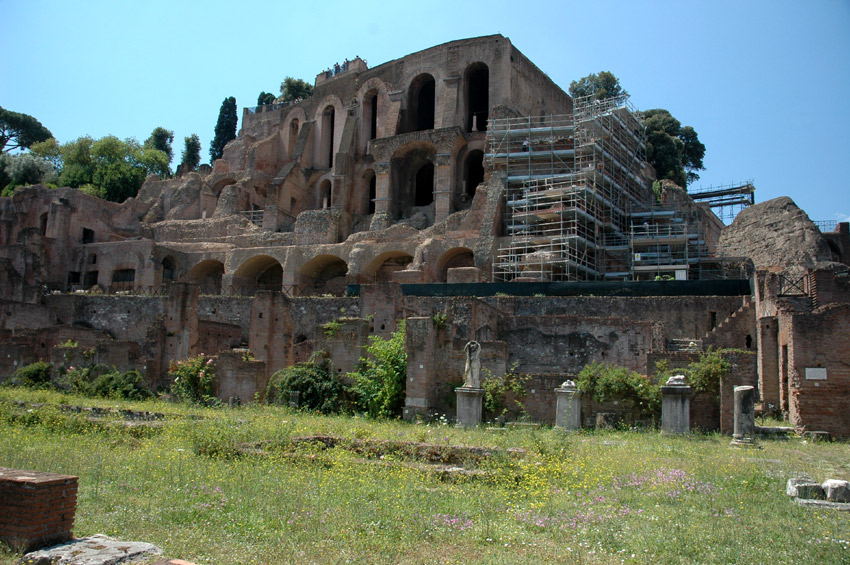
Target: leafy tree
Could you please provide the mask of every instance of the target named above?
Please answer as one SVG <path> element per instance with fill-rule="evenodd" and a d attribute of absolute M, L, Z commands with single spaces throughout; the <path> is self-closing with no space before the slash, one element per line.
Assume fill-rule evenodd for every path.
<path fill-rule="evenodd" d="M 215 129 L 215 135 L 210 148 L 211 163 L 217 159 L 222 157 L 224 148 L 228 142 L 235 138 L 238 118 L 237 116 L 236 101 L 234 97 L 228 97 L 223 101 Z"/>
<path fill-rule="evenodd" d="M 655 168 L 658 179 L 668 179 L 683 187 L 700 178 L 696 171 L 704 170 L 703 161 L 706 147 L 700 142 L 696 131 L 691 126 L 684 126 L 665 109 L 654 109 L 644 112 L 647 147 L 647 160 Z"/>
<path fill-rule="evenodd" d="M 582 78 L 578 81 L 572 81 L 569 88 L 569 93 L 573 98 L 587 96 L 593 96 L 597 99 L 609 98 L 629 94 L 621 86 L 618 78 L 609 71 L 603 71 L 597 74 L 591 74 Z"/>
<path fill-rule="evenodd" d="M 92 138 L 88 136 L 84 136 L 62 145 L 60 150 L 63 162 L 62 171 L 60 178 L 60 185 L 78 188 L 84 185 L 92 183 L 95 166 L 91 154 L 91 148 L 94 142 Z"/>
<path fill-rule="evenodd" d="M 259 95 L 257 104 L 258 106 L 269 105 L 274 103 L 276 99 L 275 95 L 272 93 L 267 93 L 264 91 Z"/>
<path fill-rule="evenodd" d="M 144 147 L 156 149 L 165 153 L 168 159 L 169 165 L 173 157 L 172 147 L 172 143 L 174 139 L 174 132 L 161 127 L 157 127 L 153 131 L 148 139 L 144 143 Z"/>
<path fill-rule="evenodd" d="M 356 405 L 373 417 L 400 417 L 404 405 L 407 357 L 405 347 L 405 326 L 403 320 L 388 340 L 377 336 L 369 336 L 370 344 L 366 347 L 367 357 L 361 357 L 358 370 L 352 373 L 348 373 L 348 377 L 354 380 L 353 391 L 356 397 Z"/>
<path fill-rule="evenodd" d="M 313 86 L 309 83 L 302 80 L 287 76 L 281 84 L 280 89 L 282 96 L 284 102 L 292 102 L 299 99 L 305 99 L 312 96 Z"/>
<path fill-rule="evenodd" d="M 40 156 L 52 164 L 57 173 L 61 172 L 63 166 L 62 147 L 56 139 L 52 137 L 44 141 L 35 143 L 29 147 L 29 153 Z"/>
<path fill-rule="evenodd" d="M 15 188 L 46 182 L 55 182 L 57 176 L 53 165 L 42 157 L 28 153 L 12 155 L 3 154 L 4 164 L 4 173 L 8 177 L 7 186 L 2 196 L 11 196 Z"/>
<path fill-rule="evenodd" d="M 184 138 L 184 148 L 182 155 L 181 166 L 185 166 L 188 170 L 192 171 L 196 170 L 200 162 L 200 153 L 201 145 L 199 137 L 197 134 L 193 134 Z"/>
<path fill-rule="evenodd" d="M 8 110 L 0 107 L 0 152 L 29 148 L 34 143 L 47 140 L 52 137 L 52 133 L 35 118 L 29 115 Z"/>
<path fill-rule="evenodd" d="M 156 174 L 163 177 L 169 175 L 169 161 L 166 153 L 149 145 L 141 147 L 135 139 L 121 140 L 114 136 L 107 136 L 96 141 L 86 136 L 61 146 L 63 166 L 60 183 L 75 188 L 85 188 L 84 192 L 116 202 L 121 202 L 136 195 L 147 175 Z"/>

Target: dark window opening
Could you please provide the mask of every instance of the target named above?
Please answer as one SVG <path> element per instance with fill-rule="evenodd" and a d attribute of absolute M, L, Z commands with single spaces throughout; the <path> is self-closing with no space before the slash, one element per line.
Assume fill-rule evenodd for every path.
<path fill-rule="evenodd" d="M 163 280 L 167 280 L 172 281 L 175 279 L 175 267 L 174 260 L 170 257 L 165 257 L 162 261 L 162 276 Z"/>
<path fill-rule="evenodd" d="M 484 154 L 480 151 L 476 150 L 471 152 L 466 162 L 465 191 L 466 199 L 471 201 L 475 194 L 477 186 L 484 180 Z"/>
<path fill-rule="evenodd" d="M 747 335 L 745 341 L 746 348 L 749 349 L 752 347 L 752 337 L 751 335 Z"/>
<path fill-rule="evenodd" d="M 332 193 L 331 184 L 330 180 L 325 179 L 320 185 L 320 192 L 319 196 L 320 200 L 319 204 L 320 208 L 330 208 L 332 204 Z"/>
<path fill-rule="evenodd" d="M 488 117 L 489 99 L 489 71 L 487 67 L 482 65 L 468 74 L 468 111 L 469 111 L 467 127 L 469 132 L 479 131 L 481 132 L 486 131 L 486 126 Z"/>
<path fill-rule="evenodd" d="M 43 213 L 40 217 L 40 231 L 42 236 L 46 235 L 48 220 L 48 213 Z"/>
<path fill-rule="evenodd" d="M 334 138 L 335 118 L 335 111 L 333 106 L 328 106 L 323 113 L 322 134 L 322 156 L 325 158 L 324 167 L 329 168 L 333 166 Z"/>
<path fill-rule="evenodd" d="M 85 274 L 84 285 L 86 288 L 90 288 L 98 284 L 99 275 L 98 271 L 90 271 Z"/>
<path fill-rule="evenodd" d="M 368 210 L 368 214 L 374 214 L 376 207 L 376 202 L 375 204 L 376 196 L 376 176 L 373 175 L 369 181 L 369 195 Z"/>
<path fill-rule="evenodd" d="M 83 228 L 82 237 L 82 241 L 81 239 L 82 244 L 89 244 L 94 242 L 94 231 L 87 228 Z"/>
<path fill-rule="evenodd" d="M 289 139 L 289 155 L 290 159 L 293 157 L 298 134 L 299 124 L 298 120 L 294 119 L 290 124 Z"/>
<path fill-rule="evenodd" d="M 416 131 L 420 131 L 434 129 L 435 121 L 435 82 L 432 78 L 426 82 L 421 86 L 417 95 L 416 122 Z"/>
<path fill-rule="evenodd" d="M 369 140 L 376 139 L 377 135 L 377 125 L 378 103 L 378 98 L 377 94 L 371 97 L 371 110 L 370 131 L 370 135 Z"/>
<path fill-rule="evenodd" d="M 75 285 L 79 285 L 81 280 L 81 272 L 68 272 L 68 286 Z"/>
<path fill-rule="evenodd" d="M 135 278 L 135 269 L 119 269 L 112 272 L 112 283 L 130 283 L 134 282 Z"/>
<path fill-rule="evenodd" d="M 90 256 L 89 254 L 88 263 L 91 264 L 96 264 L 97 262 L 97 255 L 95 254 L 91 254 Z"/>
<path fill-rule="evenodd" d="M 717 316 L 716 312 L 712 311 L 709 312 L 710 318 L 710 329 L 713 330 L 716 326 L 717 320 Z"/>
<path fill-rule="evenodd" d="M 414 206 L 427 206 L 433 202 L 434 176 L 434 167 L 433 163 L 427 162 L 417 171 L 415 179 L 415 191 Z"/>

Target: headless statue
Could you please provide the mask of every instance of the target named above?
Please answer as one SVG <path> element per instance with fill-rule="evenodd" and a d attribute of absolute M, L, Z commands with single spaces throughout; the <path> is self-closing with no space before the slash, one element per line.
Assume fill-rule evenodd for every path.
<path fill-rule="evenodd" d="M 465 345 L 464 349 L 466 356 L 466 360 L 464 372 L 464 388 L 480 388 L 480 353 L 481 345 L 476 341 L 470 341 Z"/>

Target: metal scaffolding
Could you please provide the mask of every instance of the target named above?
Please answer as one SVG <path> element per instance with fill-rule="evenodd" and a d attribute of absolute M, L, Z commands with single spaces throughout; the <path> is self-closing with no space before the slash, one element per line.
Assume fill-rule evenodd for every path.
<path fill-rule="evenodd" d="M 506 196 L 505 217 L 506 243 L 500 248 L 493 266 L 493 278 L 497 281 L 529 280 L 552 281 L 626 279 L 632 276 L 631 211 L 648 209 L 654 198 L 642 170 L 644 155 L 644 128 L 625 96 L 601 100 L 585 97 L 575 99 L 573 115 L 493 119 L 488 126 L 488 162 L 495 170 L 503 170 Z"/>

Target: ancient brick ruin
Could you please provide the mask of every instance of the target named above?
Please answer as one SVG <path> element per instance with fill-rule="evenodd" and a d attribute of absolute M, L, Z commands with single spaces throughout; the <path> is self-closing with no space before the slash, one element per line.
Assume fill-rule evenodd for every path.
<path fill-rule="evenodd" d="M 666 182 L 660 195 L 651 190 L 654 173 L 645 161 L 642 121 L 625 99 L 572 99 L 503 37 L 496 35 L 446 43 L 369 69 L 360 58 L 316 77 L 314 94 L 306 100 L 244 109 L 240 133 L 213 165 L 168 179 L 148 178 L 137 197 L 116 205 L 70 189 L 25 188 L 0 201 L 0 378 L 41 357 L 69 367 L 79 355 L 120 369 L 139 368 L 153 387 L 166 384 L 168 362 L 203 352 L 218 355 L 218 396 L 251 399 L 274 372 L 325 349 L 342 375 L 353 368 L 369 335 L 389 335 L 398 320 L 407 319 L 408 376 L 405 418 L 449 412 L 449 395 L 463 371 L 463 345 L 472 338 L 482 343 L 482 365 L 497 375 L 512 366 L 530 375 L 527 409 L 536 420 L 554 421 L 556 387 L 591 361 L 616 363 L 649 374 L 659 358 L 679 367 L 708 346 L 741 348 L 725 390 L 737 384 L 754 384 L 764 404 L 788 414 L 794 426 L 850 436 L 850 370 L 847 365 L 850 298 L 850 236 L 846 222 L 825 234 L 788 198 L 753 205 L 725 227 L 707 203 Z M 730 408 L 721 403 L 691 402 L 691 420 L 730 429 Z M 589 420 L 599 408 L 586 398 L 582 411 Z M 336 319 L 341 328 L 328 337 L 321 326 Z M 62 347 L 71 338 L 79 348 Z"/>

